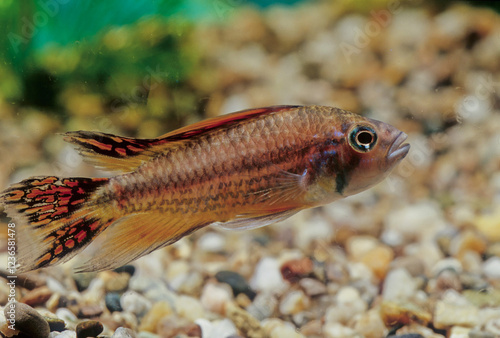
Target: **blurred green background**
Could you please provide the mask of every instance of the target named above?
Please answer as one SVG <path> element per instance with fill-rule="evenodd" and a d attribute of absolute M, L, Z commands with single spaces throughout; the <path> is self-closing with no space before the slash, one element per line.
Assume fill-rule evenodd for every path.
<path fill-rule="evenodd" d="M 27 1 L 0 0 L 0 30 L 5 33 L 0 35 L 0 100 L 19 107 L 26 106 L 34 107 L 63 121 L 72 113 L 93 116 L 123 111 L 132 105 L 140 110 L 142 118 L 153 116 L 174 123 L 173 127 L 187 121 L 178 118 L 185 112 L 203 114 L 210 90 L 210 71 L 202 63 L 197 45 L 191 39 L 192 27 L 208 21 L 227 21 L 236 10 L 245 7 L 254 7 L 264 10 L 271 6 L 301 5 L 299 0 L 266 1 L 262 0 L 166 0 L 144 1 L 122 0 L 94 1 L 53 0 Z M 375 0 L 360 2 L 349 0 L 343 0 L 336 3 L 341 3 L 345 11 L 366 11 L 387 6 L 387 0 Z M 426 4 L 441 10 L 452 2 L 442 0 Z M 471 1 L 467 3 L 498 8 L 498 2 Z M 133 117 L 130 124 L 123 126 L 134 135 Z M 205 74 L 206 84 L 202 85 L 202 80 Z M 423 1 L 409 1 L 419 3 Z"/>

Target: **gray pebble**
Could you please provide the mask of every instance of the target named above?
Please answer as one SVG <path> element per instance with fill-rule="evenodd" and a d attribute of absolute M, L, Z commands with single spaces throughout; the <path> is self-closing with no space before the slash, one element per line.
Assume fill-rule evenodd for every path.
<path fill-rule="evenodd" d="M 225 270 L 227 271 L 220 271 L 216 273 L 215 278 L 220 282 L 229 284 L 233 291 L 234 297 L 241 293 L 247 295 L 250 300 L 254 299 L 256 294 L 250 287 L 245 278 L 236 272 Z"/>
<path fill-rule="evenodd" d="M 29 306 L 23 303 L 14 302 L 16 303 L 10 303 L 5 306 L 4 311 L 5 316 L 8 322 L 11 319 L 15 320 L 14 325 L 15 325 L 15 329 L 19 330 L 29 336 L 35 338 L 44 338 L 48 337 L 50 330 L 49 324 L 47 322 L 38 312 Z"/>
<path fill-rule="evenodd" d="M 120 303 L 120 299 L 121 295 L 118 293 L 114 292 L 110 292 L 105 295 L 105 302 L 106 306 L 110 312 L 112 312 L 119 311 L 119 312 L 123 311 L 123 310 Z"/>

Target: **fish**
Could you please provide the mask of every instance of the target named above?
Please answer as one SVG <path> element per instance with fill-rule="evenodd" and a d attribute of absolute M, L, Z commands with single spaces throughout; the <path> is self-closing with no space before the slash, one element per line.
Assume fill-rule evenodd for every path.
<path fill-rule="evenodd" d="M 205 120 L 152 139 L 136 139 L 99 132 L 75 131 L 63 134 L 64 140 L 73 144 L 85 160 L 98 168 L 114 172 L 115 176 L 100 178 L 41 176 L 32 177 L 12 185 L 0 194 L 0 202 L 8 216 L 18 223 L 17 244 L 18 273 L 53 266 L 70 260 L 99 238 L 100 248 L 75 270 L 85 272 L 114 269 L 177 241 L 195 231 L 210 225 L 226 229 L 252 229 L 284 220 L 304 209 L 321 206 L 365 190 L 382 181 L 408 153 L 410 145 L 404 142 L 408 135 L 391 125 L 334 107 L 284 105 L 245 110 Z"/>

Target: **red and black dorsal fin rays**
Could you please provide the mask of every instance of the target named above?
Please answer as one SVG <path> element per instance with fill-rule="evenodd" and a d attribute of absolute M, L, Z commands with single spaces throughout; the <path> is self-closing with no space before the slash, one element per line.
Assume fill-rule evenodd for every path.
<path fill-rule="evenodd" d="M 18 251 L 17 256 L 17 262 L 21 264 L 17 272 L 23 272 L 64 262 L 70 259 L 92 242 L 113 220 L 105 207 L 96 203 L 95 198 L 97 191 L 109 182 L 107 178 L 61 178 L 50 176 L 48 177 L 34 177 L 13 185 L 8 189 L 0 194 L 0 204 L 4 204 L 5 212 L 17 223 L 16 231 Z"/>
<path fill-rule="evenodd" d="M 162 153 L 177 143 L 209 132 L 221 128 L 225 128 L 245 120 L 251 119 L 266 114 L 277 112 L 283 110 L 297 108 L 301 106 L 274 106 L 270 107 L 246 110 L 209 119 L 173 131 L 154 139 L 137 139 L 117 136 L 105 133 L 81 131 L 69 132 L 65 134 L 65 140 L 78 146 L 78 150 L 87 162 L 99 168 L 114 171 L 130 172 L 138 168 L 141 164 Z"/>
<path fill-rule="evenodd" d="M 134 170 L 144 162 L 150 159 L 156 153 L 149 151 L 153 146 L 158 143 L 158 139 L 137 139 L 117 136 L 99 132 L 77 131 L 75 132 L 69 132 L 64 134 L 64 140 L 76 145 L 78 151 L 87 163 L 94 165 L 98 168 L 113 171 L 118 171 L 129 172 Z"/>

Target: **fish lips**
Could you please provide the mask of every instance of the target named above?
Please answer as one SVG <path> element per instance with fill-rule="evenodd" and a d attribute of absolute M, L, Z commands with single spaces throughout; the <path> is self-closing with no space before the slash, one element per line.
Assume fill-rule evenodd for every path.
<path fill-rule="evenodd" d="M 407 138 L 408 137 L 406 133 L 402 132 L 400 132 L 392 144 L 388 151 L 387 160 L 390 162 L 398 162 L 404 158 L 408 153 L 410 148 L 410 144 L 406 143 L 403 143 Z"/>

